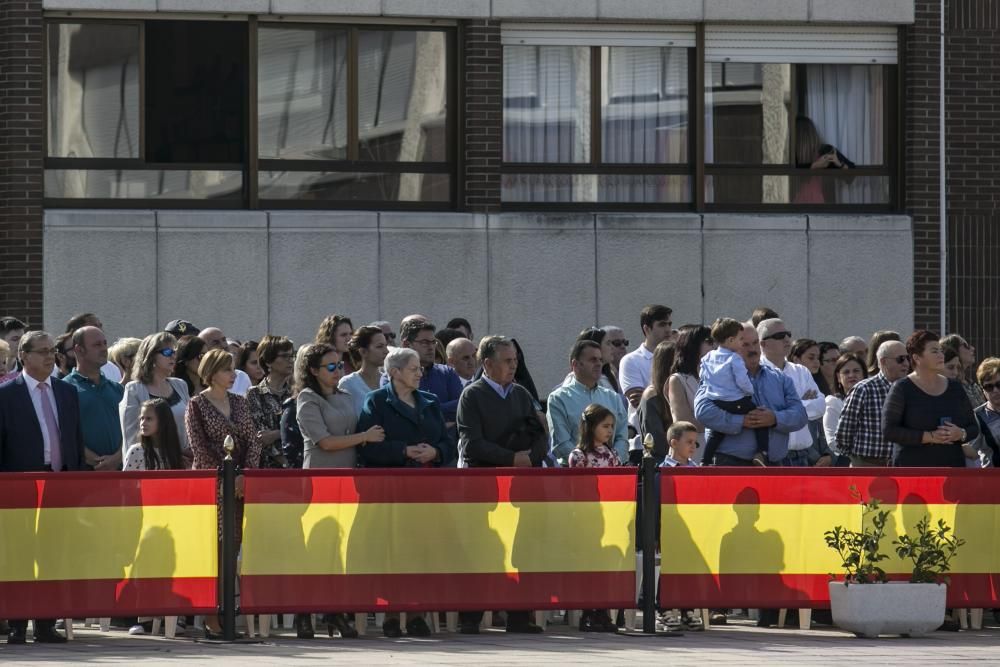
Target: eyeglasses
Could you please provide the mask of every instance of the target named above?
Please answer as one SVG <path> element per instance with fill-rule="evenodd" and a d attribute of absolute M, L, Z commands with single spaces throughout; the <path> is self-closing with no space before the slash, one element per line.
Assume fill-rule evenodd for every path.
<path fill-rule="evenodd" d="M 792 337 L 792 333 L 787 331 L 783 331 L 765 337 L 764 340 L 774 340 L 778 341 L 788 339 Z"/>
<path fill-rule="evenodd" d="M 620 339 L 618 340 L 613 340 L 608 342 L 613 346 L 620 348 L 627 347 L 629 344 L 629 340 L 625 339 Z"/>
<path fill-rule="evenodd" d="M 992 383 L 984 383 L 981 385 L 985 393 L 991 393 L 995 390 L 1000 390 L 1000 381 Z"/>
<path fill-rule="evenodd" d="M 894 357 L 894 361 L 898 364 L 902 365 L 902 364 L 906 363 L 908 364 L 910 360 L 908 355 L 902 355 Z"/>
<path fill-rule="evenodd" d="M 53 348 L 47 348 L 49 349 L 29 350 L 25 352 L 29 353 L 33 353 L 45 357 L 49 356 L 53 356 L 57 354 L 57 350 Z"/>
<path fill-rule="evenodd" d="M 325 368 L 330 372 L 334 372 L 338 370 L 342 370 L 344 367 L 344 362 L 343 361 L 339 362 L 332 362 L 325 365 Z"/>
<path fill-rule="evenodd" d="M 170 358 L 174 356 L 175 352 L 174 348 L 164 348 L 157 351 L 160 355 L 166 358 Z"/>

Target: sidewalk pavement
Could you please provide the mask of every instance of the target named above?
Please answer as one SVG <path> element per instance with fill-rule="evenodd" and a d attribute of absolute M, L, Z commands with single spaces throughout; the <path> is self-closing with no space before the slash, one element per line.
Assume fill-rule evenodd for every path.
<path fill-rule="evenodd" d="M 747 665 L 827 665 L 835 663 L 865 665 L 900 665 L 969 663 L 1000 664 L 1000 628 L 991 627 L 980 631 L 937 632 L 922 638 L 859 639 L 848 633 L 828 627 L 806 631 L 791 629 L 762 629 L 743 619 L 702 632 L 689 632 L 681 636 L 636 637 L 581 633 L 562 625 L 550 625 L 543 635 L 508 635 L 497 629 L 475 636 L 442 633 L 425 639 L 387 639 L 371 629 L 368 636 L 355 640 L 329 639 L 318 634 L 315 640 L 299 640 L 288 630 L 272 631 L 272 637 L 252 643 L 222 644 L 182 638 L 170 640 L 148 636 L 130 636 L 121 629 L 106 633 L 76 625 L 74 641 L 64 645 L 29 644 L 22 646 L 0 645 L 0 665 L 110 664 L 151 666 L 211 664 L 215 667 L 249 667 L 259 665 L 323 665 L 368 665 L 410 664 L 429 665 L 546 665 L 564 662 L 587 665 L 659 664 L 703 666 L 714 662 Z"/>

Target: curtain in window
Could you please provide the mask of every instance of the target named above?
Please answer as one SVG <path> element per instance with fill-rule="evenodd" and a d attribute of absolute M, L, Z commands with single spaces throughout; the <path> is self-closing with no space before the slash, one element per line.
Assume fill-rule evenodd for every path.
<path fill-rule="evenodd" d="M 858 166 L 876 166 L 885 164 L 883 131 L 885 114 L 883 88 L 885 81 L 882 66 L 817 64 L 805 66 L 807 84 L 804 113 L 813 121 L 823 141 L 836 147 Z M 836 203 L 864 203 L 888 201 L 887 179 L 857 178 L 838 181 L 836 185 Z"/>

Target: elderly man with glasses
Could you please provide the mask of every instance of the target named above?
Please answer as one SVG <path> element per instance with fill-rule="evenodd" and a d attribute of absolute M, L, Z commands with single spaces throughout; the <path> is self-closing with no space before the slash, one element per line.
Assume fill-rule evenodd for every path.
<path fill-rule="evenodd" d="M 846 397 L 836 434 L 836 441 L 839 451 L 850 458 L 852 467 L 884 467 L 889 465 L 893 452 L 893 445 L 884 438 L 882 431 L 882 411 L 892 383 L 906 376 L 910 370 L 910 358 L 903 343 L 896 341 L 886 341 L 879 346 L 876 354 L 879 370 L 877 374 L 857 384 Z"/>

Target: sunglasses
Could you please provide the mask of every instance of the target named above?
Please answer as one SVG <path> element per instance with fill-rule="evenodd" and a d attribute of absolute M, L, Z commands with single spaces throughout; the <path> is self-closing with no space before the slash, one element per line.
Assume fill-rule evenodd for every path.
<path fill-rule="evenodd" d="M 630 344 L 628 339 L 621 339 L 619 340 L 615 340 L 609 341 L 612 346 L 620 348 L 626 347 Z"/>
<path fill-rule="evenodd" d="M 984 383 L 981 385 L 985 393 L 992 393 L 995 389 L 1000 391 L 1000 381 L 992 383 Z"/>
<path fill-rule="evenodd" d="M 344 367 L 344 362 L 343 361 L 339 362 L 332 362 L 325 365 L 325 368 L 330 372 L 334 372 L 338 370 L 342 370 Z"/>
<path fill-rule="evenodd" d="M 898 364 L 900 364 L 909 363 L 909 359 L 910 360 L 908 355 L 902 355 L 894 357 L 894 361 Z"/>
<path fill-rule="evenodd" d="M 765 337 L 764 340 L 774 340 L 778 341 L 788 339 L 792 337 L 792 333 L 787 331 L 779 332 Z"/>
<path fill-rule="evenodd" d="M 173 357 L 176 351 L 172 348 L 163 348 L 157 352 L 164 357 L 169 358 Z"/>

